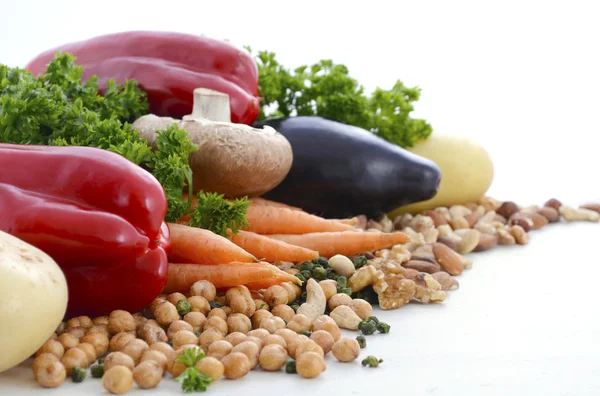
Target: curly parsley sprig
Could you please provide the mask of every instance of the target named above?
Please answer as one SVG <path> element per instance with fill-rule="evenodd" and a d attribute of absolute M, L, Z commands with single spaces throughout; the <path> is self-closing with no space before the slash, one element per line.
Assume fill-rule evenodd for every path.
<path fill-rule="evenodd" d="M 183 354 L 176 357 L 177 361 L 186 365 L 188 367 L 180 375 L 175 378 L 182 386 L 182 390 L 185 392 L 202 391 L 206 391 L 208 386 L 213 382 L 213 378 L 201 373 L 194 367 L 196 363 L 206 356 L 202 350 L 198 347 L 186 348 Z"/>

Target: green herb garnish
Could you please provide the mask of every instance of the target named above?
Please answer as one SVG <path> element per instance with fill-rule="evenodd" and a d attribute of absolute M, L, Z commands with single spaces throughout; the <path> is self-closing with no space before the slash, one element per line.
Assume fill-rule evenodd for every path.
<path fill-rule="evenodd" d="M 199 373 L 198 370 L 193 367 L 188 367 L 184 372 L 175 378 L 177 382 L 181 383 L 183 391 L 187 393 L 197 391 L 206 391 L 208 386 L 213 382 L 212 378 L 206 375 Z"/>
<path fill-rule="evenodd" d="M 236 235 L 240 229 L 249 226 L 245 216 L 247 210 L 251 203 L 246 197 L 237 199 L 232 202 L 224 199 L 224 195 L 215 193 L 209 193 L 199 192 L 197 195 L 198 205 L 192 212 L 189 225 L 202 228 L 207 229 L 221 236 L 227 237 L 227 230 L 229 229 Z"/>

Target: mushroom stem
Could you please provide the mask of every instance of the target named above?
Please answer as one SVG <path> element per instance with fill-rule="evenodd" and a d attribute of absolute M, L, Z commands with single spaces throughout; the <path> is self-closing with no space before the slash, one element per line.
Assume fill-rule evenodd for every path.
<path fill-rule="evenodd" d="M 183 117 L 183 121 L 202 118 L 217 122 L 231 122 L 230 113 L 230 103 L 228 95 L 214 90 L 203 88 L 196 88 L 194 91 L 194 100 L 192 114 Z"/>

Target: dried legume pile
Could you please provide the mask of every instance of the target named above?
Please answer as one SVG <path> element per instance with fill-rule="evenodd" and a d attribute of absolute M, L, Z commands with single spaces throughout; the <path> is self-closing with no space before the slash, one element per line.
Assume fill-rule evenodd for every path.
<path fill-rule="evenodd" d="M 211 383 L 222 378 L 234 380 L 245 376 L 254 369 L 300 375 L 304 378 L 316 378 L 326 370 L 325 356 L 330 353 L 341 363 L 358 360 L 369 336 L 391 332 L 388 324 L 373 315 L 373 304 L 384 310 L 397 309 L 410 302 L 439 303 L 446 299 L 448 291 L 458 289 L 457 276 L 473 265 L 468 253 L 485 251 L 500 245 L 528 244 L 530 232 L 560 221 L 600 221 L 600 204 L 592 204 L 573 209 L 552 198 L 542 206 L 520 207 L 512 202 L 502 202 L 486 197 L 476 203 L 432 210 L 414 216 L 407 213 L 392 220 L 385 216 L 377 221 L 359 216 L 357 226 L 368 232 L 391 232 L 400 229 L 411 237 L 411 243 L 352 257 L 337 255 L 329 259 L 321 258 L 299 264 L 277 263 L 279 267 L 301 279 L 303 287 L 287 282 L 254 292 L 243 286 L 234 287 L 220 294 L 209 281 L 196 281 L 187 294 L 177 293 L 159 296 L 144 312 L 134 314 L 124 311 L 114 311 L 108 316 L 92 318 L 85 316 L 73 318 L 62 324 L 53 335 L 36 353 L 32 368 L 37 381 L 42 387 L 57 388 L 69 377 L 77 383 L 98 378 L 105 390 L 114 394 L 126 393 L 135 385 L 142 389 L 155 388 L 167 376 L 179 382 L 184 392 L 205 391 Z M 364 367 L 378 367 L 384 360 L 374 356 L 364 356 L 360 361 Z M 357 337 L 343 337 L 341 329 L 357 331 Z"/>

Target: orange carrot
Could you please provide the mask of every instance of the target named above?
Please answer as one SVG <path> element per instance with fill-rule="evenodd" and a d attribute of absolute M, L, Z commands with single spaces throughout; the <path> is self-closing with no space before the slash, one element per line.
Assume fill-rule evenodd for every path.
<path fill-rule="evenodd" d="M 263 205 L 259 205 L 251 204 L 246 213 L 247 220 L 250 225 L 245 230 L 261 234 L 303 234 L 316 232 L 355 231 L 354 227 L 335 221 L 326 219 L 300 211 Z"/>
<path fill-rule="evenodd" d="M 258 261 L 255 257 L 238 246 L 226 238 L 216 234 L 208 230 L 173 223 L 169 223 L 171 239 L 172 249 L 169 260 L 177 262 L 182 262 L 207 265 L 234 262 L 254 262 Z"/>
<path fill-rule="evenodd" d="M 258 197 L 254 197 L 256 198 L 250 198 L 253 204 L 281 208 L 286 208 L 288 209 L 302 211 L 302 209 L 297 207 L 274 201 L 273 201 Z"/>
<path fill-rule="evenodd" d="M 302 235 L 280 234 L 268 236 L 274 239 L 286 242 L 290 244 L 318 251 L 321 256 L 329 258 L 337 254 L 349 256 L 366 252 L 369 252 L 389 247 L 398 244 L 404 244 L 410 241 L 409 236 L 401 232 L 388 233 L 376 232 L 321 232 L 319 233 L 309 233 Z"/>
<path fill-rule="evenodd" d="M 289 281 L 299 284 L 302 284 L 298 278 L 281 270 L 275 266 L 265 262 L 251 263 L 230 262 L 225 264 L 209 265 L 183 264 L 170 263 L 168 269 L 168 279 L 165 287 L 162 292 L 168 294 L 175 292 L 188 293 L 192 285 L 199 280 L 206 280 L 210 282 L 218 289 L 244 285 L 253 290 L 260 290 L 276 284 Z"/>
<path fill-rule="evenodd" d="M 228 231 L 231 241 L 238 246 L 261 260 L 273 263 L 280 261 L 299 262 L 312 260 L 319 257 L 319 252 L 307 249 L 270 238 L 256 233 L 240 230 L 237 235 Z"/>

